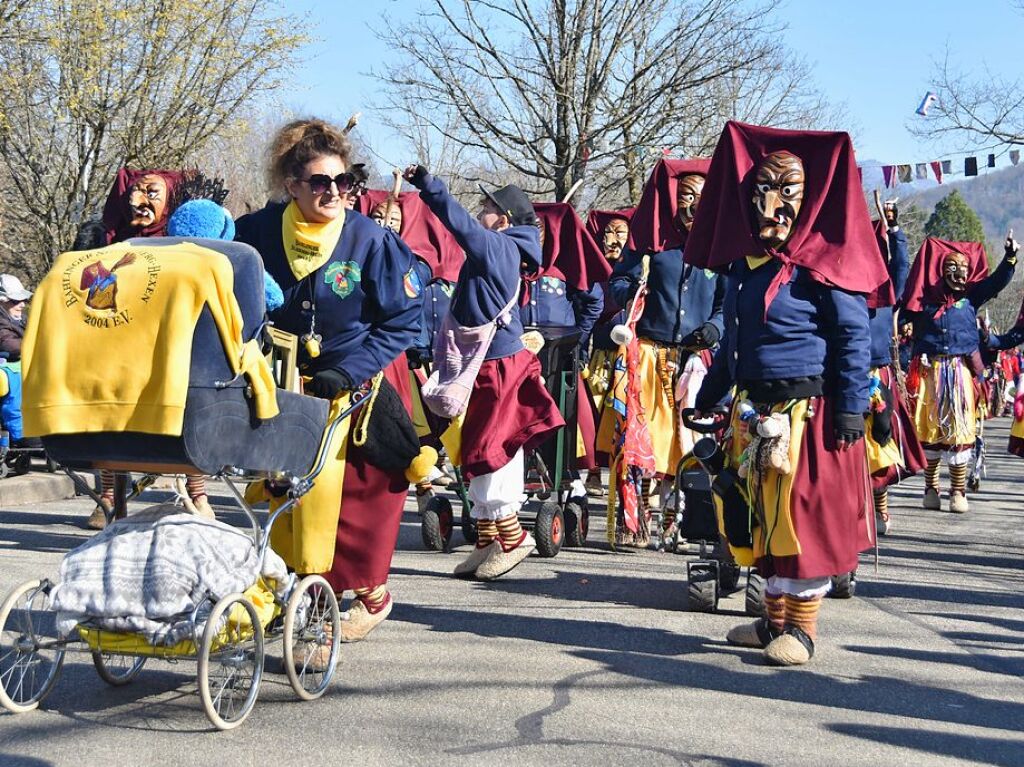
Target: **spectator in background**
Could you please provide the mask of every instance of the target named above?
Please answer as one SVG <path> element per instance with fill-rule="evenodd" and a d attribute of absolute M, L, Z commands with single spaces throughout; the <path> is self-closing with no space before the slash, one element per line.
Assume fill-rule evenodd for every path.
<path fill-rule="evenodd" d="M 18 278 L 11 274 L 1 274 L 0 279 L 0 354 L 5 354 L 10 361 L 20 360 L 22 341 L 25 331 L 27 316 L 25 310 L 32 293 L 26 289 Z"/>

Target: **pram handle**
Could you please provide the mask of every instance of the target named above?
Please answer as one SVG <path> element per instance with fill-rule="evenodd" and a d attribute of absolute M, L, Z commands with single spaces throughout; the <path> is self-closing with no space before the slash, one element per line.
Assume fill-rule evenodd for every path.
<path fill-rule="evenodd" d="M 728 419 L 728 412 L 721 409 L 714 410 L 708 415 L 712 418 L 712 422 L 707 424 L 699 422 L 693 419 L 696 413 L 696 408 L 684 408 L 681 412 L 681 417 L 684 427 L 701 434 L 712 434 L 722 429 Z"/>

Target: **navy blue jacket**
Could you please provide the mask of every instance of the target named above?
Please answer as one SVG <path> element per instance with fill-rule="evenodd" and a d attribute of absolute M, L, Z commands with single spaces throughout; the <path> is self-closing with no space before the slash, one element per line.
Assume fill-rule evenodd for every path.
<path fill-rule="evenodd" d="M 282 219 L 285 203 L 272 203 L 261 210 L 241 217 L 236 223 L 236 239 L 252 246 L 261 253 L 266 271 L 279 283 L 284 295 L 284 303 L 270 318 L 283 330 L 301 336 L 308 333 L 315 313 L 315 330 L 322 336 L 320 355 L 314 359 L 308 356 L 302 343 L 299 347 L 299 368 L 306 375 L 325 369 L 339 369 L 354 383 L 361 383 L 381 371 L 412 345 L 418 328 L 422 296 L 412 278 L 415 259 L 408 247 L 393 233 L 355 211 L 347 211 L 341 236 L 330 259 L 314 273 L 298 282 L 289 267 L 282 240 Z"/>
<path fill-rule="evenodd" d="M 892 355 L 891 346 L 894 333 L 893 320 L 894 307 L 882 307 L 874 309 L 869 309 L 871 341 L 871 366 L 878 367 L 892 364 Z M 910 263 L 906 236 L 902 230 L 888 230 L 889 255 L 888 270 L 894 294 L 897 298 L 903 295 L 910 268 Z"/>
<path fill-rule="evenodd" d="M 868 409 L 869 323 L 865 297 L 815 282 L 802 268 L 796 268 L 789 282 L 781 286 L 769 309 L 766 323 L 764 317 L 764 299 L 767 288 L 782 264 L 774 259 L 752 271 L 745 259 L 733 263 L 728 274 L 724 308 L 726 331 L 707 377 L 697 398 L 698 408 L 705 410 L 724 399 L 733 382 L 742 387 L 751 382 L 824 377 L 824 393 L 834 397 L 837 413 L 860 414 Z"/>
<path fill-rule="evenodd" d="M 444 318 L 450 311 L 451 300 L 455 285 L 447 280 L 426 278 L 423 294 L 420 328 L 413 346 L 419 358 L 427 361 L 432 358 L 435 339 Z M 418 271 L 424 270 L 430 275 L 430 267 L 419 261 Z"/>
<path fill-rule="evenodd" d="M 962 356 L 971 354 L 979 349 L 979 339 L 977 325 L 977 311 L 983 304 L 996 297 L 1011 282 L 1015 269 L 1014 265 L 1004 259 L 992 274 L 968 288 L 963 297 L 947 309 L 936 319 L 934 315 L 939 307 L 935 305 L 924 305 L 922 311 L 909 315 L 914 325 L 914 343 L 913 354 Z"/>
<path fill-rule="evenodd" d="M 607 282 L 595 287 L 602 292 L 603 300 L 602 315 L 592 331 L 593 350 L 618 350 L 618 345 L 613 342 L 610 337 L 611 331 L 616 325 L 623 324 L 626 319 L 625 310 L 621 309 L 610 294 Z"/>
<path fill-rule="evenodd" d="M 724 283 L 717 274 L 684 264 L 682 250 L 672 249 L 651 255 L 647 294 L 644 312 L 637 323 L 637 336 L 669 344 L 680 344 L 693 332 L 709 321 L 714 324 L 721 334 L 723 330 L 722 309 Z M 642 269 L 642 255 L 626 248 L 615 266 L 609 285 L 613 297 L 620 306 L 626 306 L 636 292 Z"/>
<path fill-rule="evenodd" d="M 535 226 L 516 226 L 497 232 L 486 229 L 453 198 L 441 180 L 427 173 L 421 184 L 421 198 L 453 235 L 465 254 L 466 260 L 461 269 L 451 306 L 454 319 L 463 326 L 474 327 L 493 321 L 519 290 L 520 272 L 524 262 L 530 272 L 538 270 L 542 263 L 542 252 L 539 239 L 539 232 Z M 509 324 L 498 327 L 485 359 L 496 359 L 511 356 L 524 348 L 521 339 L 523 328 L 518 309 L 513 307 Z"/>
<path fill-rule="evenodd" d="M 990 334 L 987 346 L 993 350 L 1002 350 L 1011 349 L 1024 343 L 1024 324 L 1017 324 L 1004 333 L 997 336 L 996 334 Z"/>
<path fill-rule="evenodd" d="M 551 276 L 541 276 L 538 280 L 524 281 L 523 292 L 528 294 L 527 301 L 521 302 L 520 313 L 523 324 L 542 327 L 574 327 L 580 332 L 580 348 L 586 348 L 591 334 L 603 308 L 604 298 L 600 287 L 595 285 L 588 292 L 568 286 L 562 279 Z"/>

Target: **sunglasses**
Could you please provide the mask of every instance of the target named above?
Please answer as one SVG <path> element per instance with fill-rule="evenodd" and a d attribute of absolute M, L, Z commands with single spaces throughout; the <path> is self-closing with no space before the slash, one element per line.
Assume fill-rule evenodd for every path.
<path fill-rule="evenodd" d="M 325 174 L 313 174 L 307 179 L 302 179 L 301 181 L 308 184 L 312 193 L 316 195 L 324 194 L 330 190 L 332 183 L 336 186 L 339 196 L 348 192 L 355 186 L 356 179 L 354 174 L 347 172 L 339 174 L 333 178 Z"/>

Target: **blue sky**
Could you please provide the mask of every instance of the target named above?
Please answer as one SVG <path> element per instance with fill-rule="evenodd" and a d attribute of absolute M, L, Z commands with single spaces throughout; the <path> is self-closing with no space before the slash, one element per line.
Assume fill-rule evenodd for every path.
<path fill-rule="evenodd" d="M 885 0 L 786 0 L 783 14 L 790 26 L 786 42 L 813 65 L 815 83 L 834 101 L 845 105 L 859 158 L 878 160 L 887 164 L 922 162 L 962 152 L 963 146 L 930 146 L 913 137 L 906 128 L 926 90 L 935 64 L 947 53 L 968 73 L 983 73 L 985 64 L 994 73 L 1013 78 L 1021 68 L 1024 13 L 1015 9 L 1011 0 Z M 284 102 L 296 111 L 322 114 L 342 122 L 355 110 L 365 113 L 360 129 L 384 164 L 407 161 L 396 138 L 381 125 L 370 104 L 380 85 L 366 73 L 376 63 L 388 59 L 391 53 L 372 33 L 369 26 L 408 20 L 419 0 L 368 0 L 336 2 L 325 0 L 292 0 L 286 4 L 290 11 L 309 14 L 311 33 L 318 38 L 303 54 L 305 59 L 290 87 Z"/>

